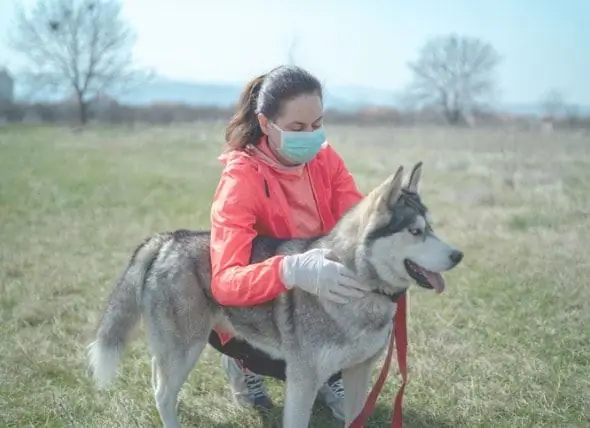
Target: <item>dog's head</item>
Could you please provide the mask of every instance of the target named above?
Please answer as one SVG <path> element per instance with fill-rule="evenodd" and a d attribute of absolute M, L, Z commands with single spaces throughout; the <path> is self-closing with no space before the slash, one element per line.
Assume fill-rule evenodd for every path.
<path fill-rule="evenodd" d="M 429 212 L 419 196 L 419 187 L 422 169 L 422 162 L 415 165 L 406 184 L 403 183 L 403 167 L 377 187 L 351 212 L 343 222 L 343 233 L 348 229 L 348 233 L 356 232 L 356 245 L 354 261 L 357 272 L 362 279 L 375 284 L 376 291 L 389 295 L 395 294 L 408 288 L 410 284 L 415 283 L 424 288 L 433 289 L 440 293 L 444 290 L 445 283 L 441 273 L 457 266 L 463 258 L 463 253 L 448 243 L 436 236 L 431 226 Z"/>

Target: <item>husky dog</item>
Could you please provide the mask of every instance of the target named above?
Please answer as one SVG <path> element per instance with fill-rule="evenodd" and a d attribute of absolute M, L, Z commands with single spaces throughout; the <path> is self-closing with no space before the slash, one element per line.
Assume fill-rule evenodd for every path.
<path fill-rule="evenodd" d="M 463 258 L 463 253 L 437 237 L 429 224 L 427 207 L 421 202 L 418 191 L 422 167 L 421 161 L 413 168 L 407 184 L 403 185 L 402 167 L 345 214 L 328 235 L 310 239 L 277 239 L 259 236 L 253 242 L 251 262 L 255 263 L 275 255 L 299 253 L 318 247 L 330 249 L 333 257 L 355 271 L 361 281 L 371 285 L 373 291 L 358 300 L 343 304 L 326 301 L 296 288 L 283 293 L 271 302 L 251 307 L 227 307 L 215 303 L 210 290 L 211 272 L 209 249 L 210 232 L 181 230 L 153 235 L 138 246 L 109 299 L 108 305 L 98 326 L 96 338 L 89 346 L 89 359 L 95 381 L 105 387 L 115 376 L 118 363 L 132 328 L 143 318 L 152 355 L 152 381 L 156 406 L 163 424 L 167 428 L 181 427 L 175 406 L 179 392 L 206 345 L 213 327 L 218 325 L 273 357 L 286 360 L 285 404 L 283 414 L 283 427 L 300 428 L 308 426 L 316 394 L 322 384 L 333 374 L 342 371 L 345 403 L 345 422 L 348 427 L 364 407 L 373 366 L 387 346 L 396 308 L 395 300 L 413 283 L 441 293 L 446 285 L 440 273 L 455 267 Z"/>

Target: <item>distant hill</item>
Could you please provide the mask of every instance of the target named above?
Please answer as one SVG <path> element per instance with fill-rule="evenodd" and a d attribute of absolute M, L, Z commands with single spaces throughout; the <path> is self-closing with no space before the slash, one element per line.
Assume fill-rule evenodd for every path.
<path fill-rule="evenodd" d="M 166 77 L 158 76 L 151 81 L 117 98 L 122 102 L 134 105 L 144 105 L 156 102 L 175 102 L 198 106 L 229 107 L 237 101 L 242 88 L 242 84 L 224 84 L 170 79 Z M 335 86 L 331 88 L 328 84 L 325 95 L 325 108 L 333 108 L 344 111 L 353 111 L 365 107 L 401 107 L 401 97 L 398 92 L 359 86 Z M 32 101 L 57 101 L 59 97 L 49 91 L 33 91 L 16 80 L 16 95 L 17 99 Z M 529 114 L 536 115 L 541 114 L 540 105 L 521 103 L 523 104 L 502 104 L 498 107 L 505 112 L 513 114 Z M 590 115 L 590 106 L 581 106 L 579 113 Z"/>
<path fill-rule="evenodd" d="M 236 104 L 243 86 L 239 84 L 223 84 L 183 81 L 159 77 L 152 81 L 125 95 L 120 98 L 122 102 L 138 105 L 143 105 L 151 103 L 164 101 L 185 103 L 190 105 L 226 107 Z M 387 106 L 398 105 L 398 96 L 394 93 L 371 88 L 355 87 L 335 87 L 331 89 L 327 88 L 325 95 L 325 108 L 337 108 L 341 110 L 354 110 L 364 106 L 382 105 Z"/>
<path fill-rule="evenodd" d="M 157 77 L 142 85 L 117 97 L 120 102 L 135 105 L 145 105 L 157 102 L 169 102 L 200 106 L 228 107 L 236 103 L 242 90 L 242 84 L 226 84 L 177 80 L 164 77 Z M 365 106 L 396 106 L 398 98 L 395 93 L 370 88 L 356 87 L 337 87 L 325 90 L 325 108 L 337 108 L 341 110 L 355 110 Z M 16 81 L 16 98 L 28 101 L 58 101 L 60 97 L 50 91 L 35 91 L 27 87 L 23 83 Z"/>
<path fill-rule="evenodd" d="M 235 103 L 239 96 L 240 88 L 238 85 L 183 81 L 158 77 L 130 92 L 125 94 L 119 98 L 121 102 L 136 105 L 141 105 L 150 104 L 156 102 L 175 102 L 201 106 L 209 106 L 228 107 Z"/>

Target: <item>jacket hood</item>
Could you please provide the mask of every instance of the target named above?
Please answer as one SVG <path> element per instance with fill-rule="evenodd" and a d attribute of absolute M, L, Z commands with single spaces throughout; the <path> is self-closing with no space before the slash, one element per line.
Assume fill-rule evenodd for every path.
<path fill-rule="evenodd" d="M 266 136 L 263 136 L 257 146 L 251 145 L 242 150 L 235 150 L 227 151 L 221 154 L 217 159 L 225 166 L 230 162 L 241 158 L 258 164 L 262 163 L 269 167 L 276 172 L 281 174 L 298 175 L 303 171 L 305 165 L 287 166 L 279 162 L 269 148 Z"/>

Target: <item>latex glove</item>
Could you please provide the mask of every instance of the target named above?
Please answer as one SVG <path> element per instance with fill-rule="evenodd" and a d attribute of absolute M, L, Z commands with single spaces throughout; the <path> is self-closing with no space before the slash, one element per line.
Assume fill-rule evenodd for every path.
<path fill-rule="evenodd" d="M 328 249 L 312 249 L 302 254 L 285 256 L 281 264 L 281 275 L 286 287 L 290 289 L 294 287 L 313 294 L 321 298 L 325 298 L 337 303 L 346 303 L 353 299 L 362 297 L 371 290 L 369 286 L 359 283 L 356 278 L 355 273 L 342 264 L 327 258 L 330 253 Z"/>

